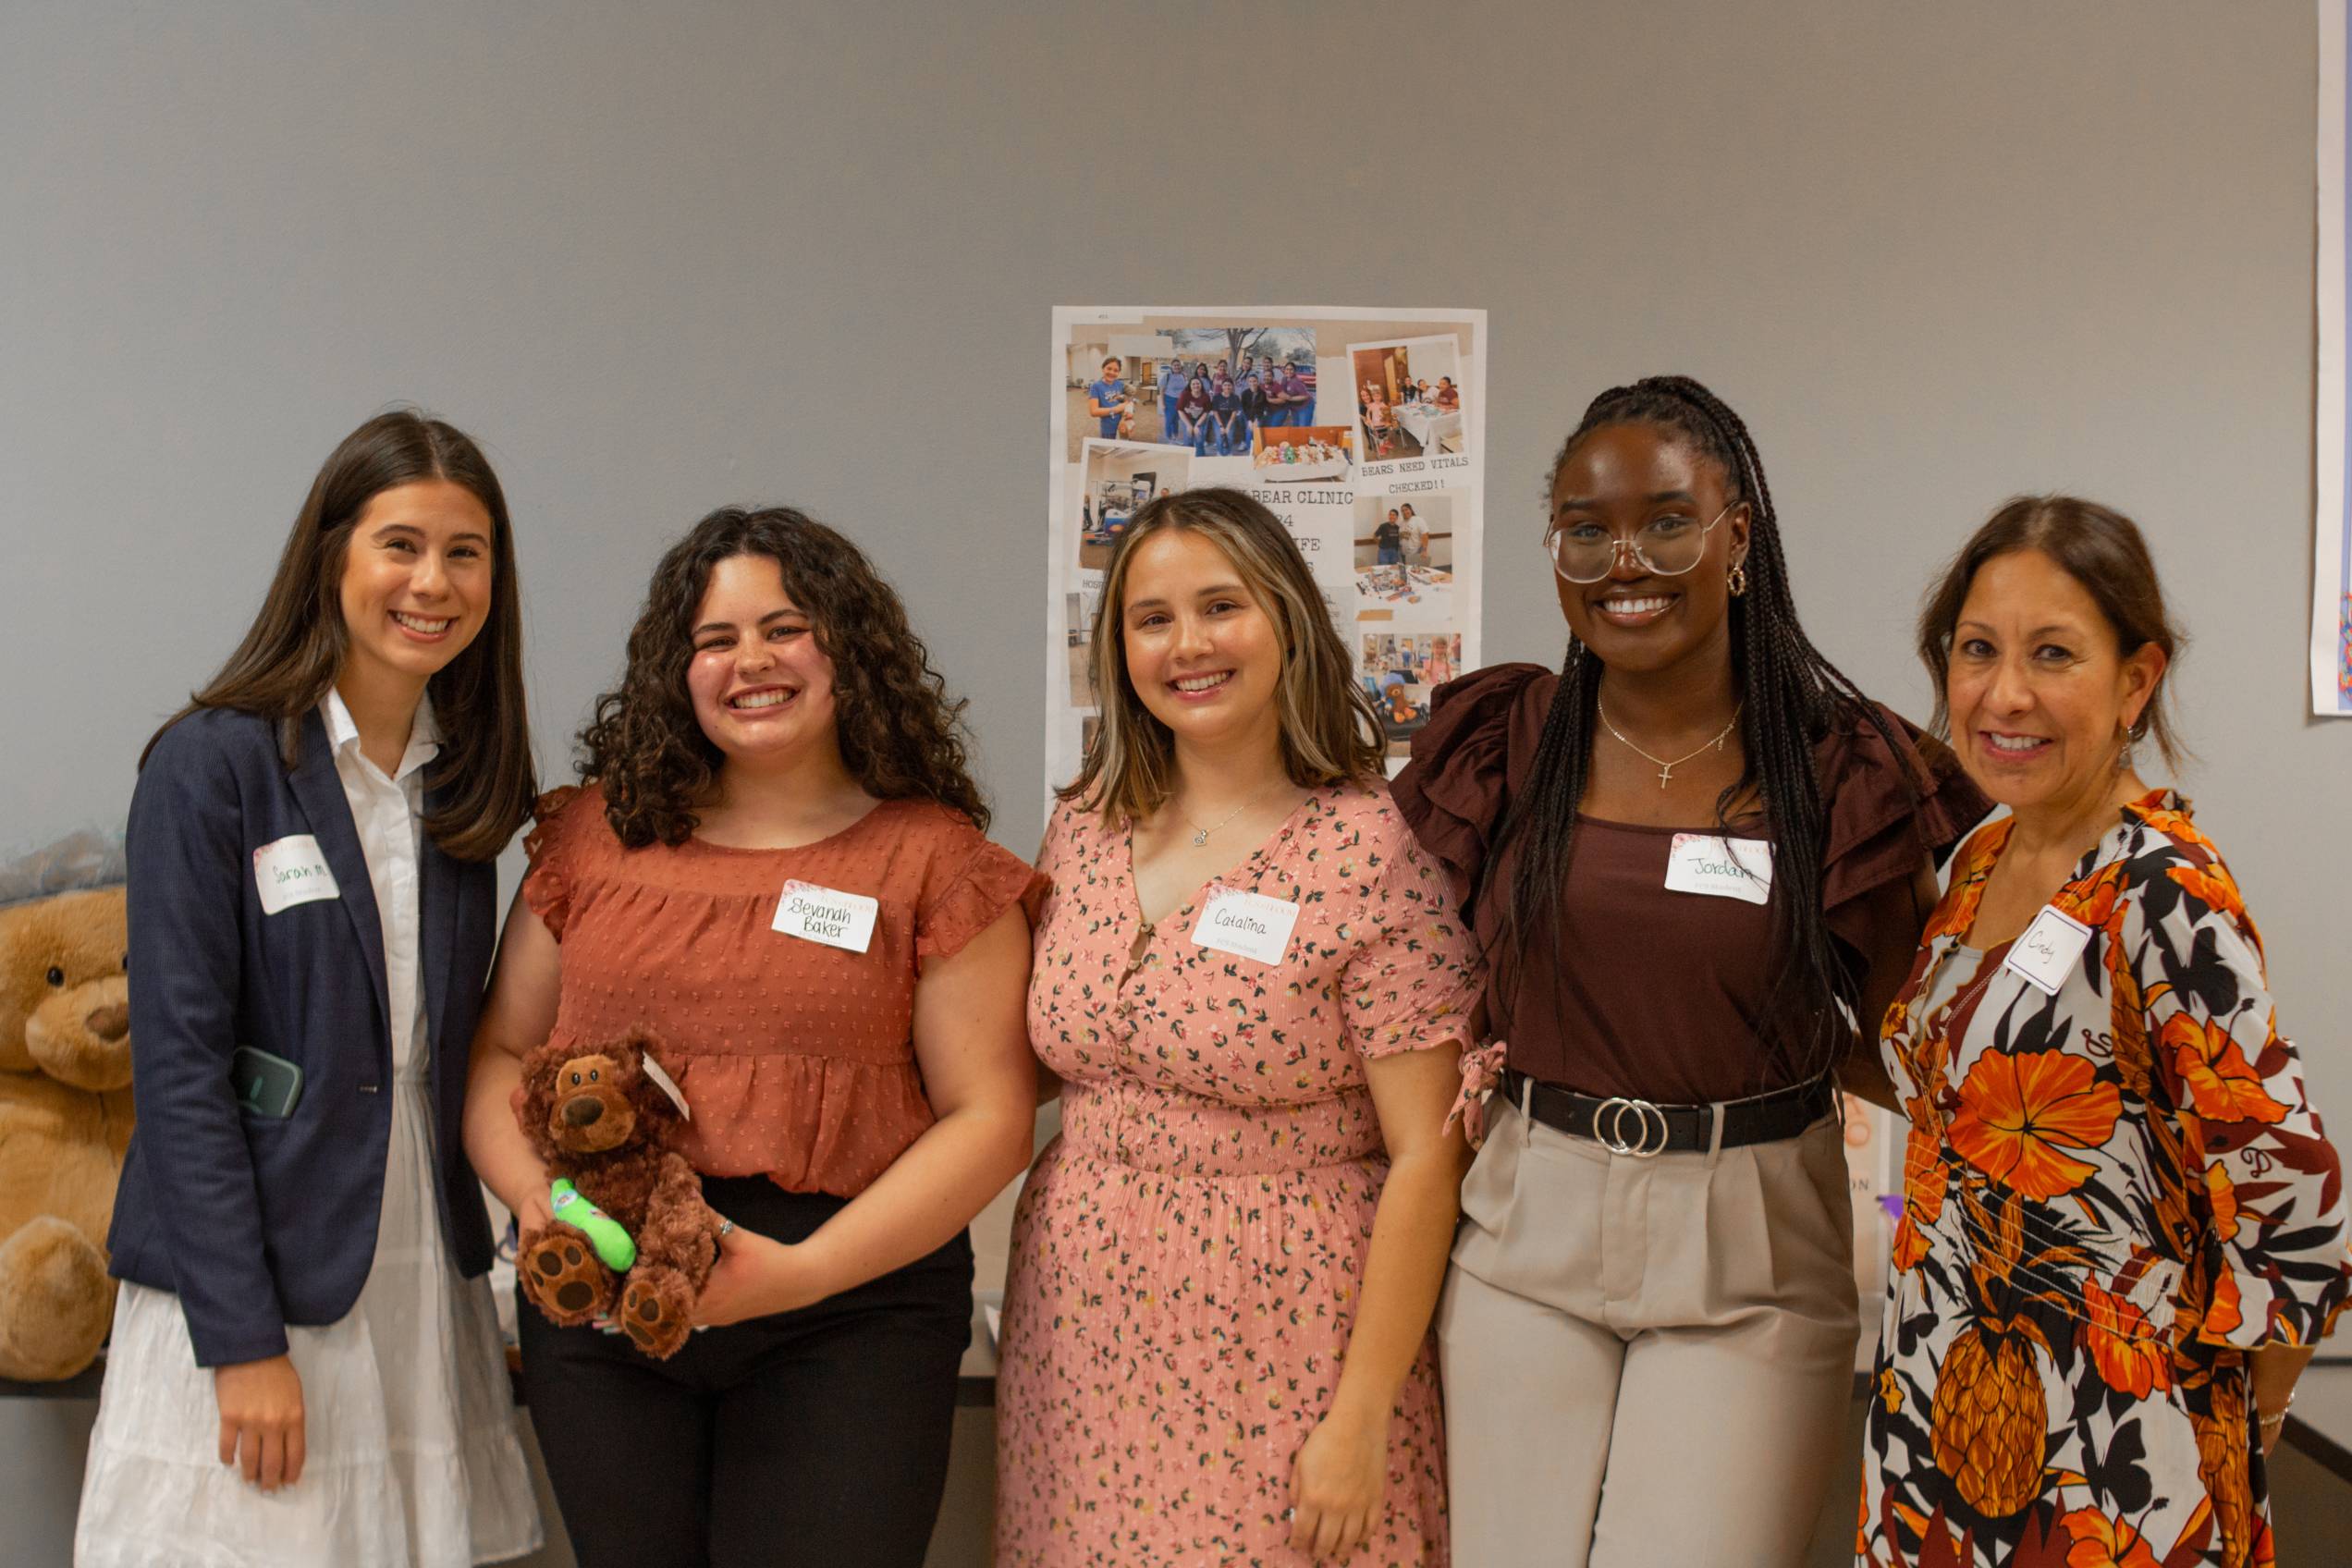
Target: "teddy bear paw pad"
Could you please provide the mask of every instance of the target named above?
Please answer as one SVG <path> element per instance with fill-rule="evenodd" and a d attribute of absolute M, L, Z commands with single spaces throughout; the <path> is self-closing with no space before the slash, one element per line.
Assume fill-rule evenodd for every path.
<path fill-rule="evenodd" d="M 521 1262 L 537 1297 L 567 1320 L 582 1321 L 594 1314 L 608 1297 L 607 1273 L 582 1238 L 570 1235 L 550 1235 L 528 1249 Z"/>
<path fill-rule="evenodd" d="M 631 1280 L 624 1292 L 619 1316 L 620 1326 L 641 1351 L 657 1358 L 670 1355 L 682 1344 L 690 1329 L 682 1299 L 670 1290 L 641 1280 Z"/>

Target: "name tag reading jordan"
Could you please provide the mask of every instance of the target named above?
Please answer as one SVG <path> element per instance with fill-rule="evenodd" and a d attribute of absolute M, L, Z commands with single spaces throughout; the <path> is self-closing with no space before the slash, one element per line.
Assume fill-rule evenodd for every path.
<path fill-rule="evenodd" d="M 868 949 L 878 912 L 877 899 L 846 892 L 795 879 L 786 882 L 772 925 L 775 931 L 861 954 Z"/>
<path fill-rule="evenodd" d="M 1768 903 L 1773 871 L 1773 846 L 1770 840 L 1679 832 L 1673 837 L 1664 885 L 1667 889 L 1735 899 L 1759 905 Z"/>
<path fill-rule="evenodd" d="M 1190 936 L 1195 944 L 1270 965 L 1280 963 L 1299 913 L 1299 905 L 1253 892 L 1215 884 Z"/>
<path fill-rule="evenodd" d="M 295 905 L 339 898 L 339 887 L 325 860 L 314 835 L 293 835 L 256 848 L 251 856 L 260 902 L 265 915 L 274 915 Z"/>
<path fill-rule="evenodd" d="M 2093 934 L 2089 926 L 2052 906 L 2046 906 L 2011 948 L 2003 966 L 2046 994 L 2056 995 Z"/>

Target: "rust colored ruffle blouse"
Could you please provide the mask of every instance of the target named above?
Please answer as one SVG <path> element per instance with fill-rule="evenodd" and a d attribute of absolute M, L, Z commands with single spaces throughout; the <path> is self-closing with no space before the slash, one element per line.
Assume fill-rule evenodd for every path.
<path fill-rule="evenodd" d="M 593 1045 L 643 1024 L 654 1031 L 692 1111 L 681 1149 L 700 1172 L 720 1176 L 766 1175 L 787 1190 L 855 1196 L 934 1121 L 913 1054 L 910 1024 L 916 981 L 925 962 L 951 955 L 1014 904 L 1043 891 L 1044 878 L 952 810 L 928 801 L 884 801 L 849 828 L 812 844 L 776 850 L 726 847 L 699 840 L 625 850 L 611 828 L 597 788 L 552 791 L 528 839 L 524 898 L 562 946 L 562 979 L 553 1037 Z M 788 879 L 876 898 L 880 907 L 869 949 L 859 954 L 774 931 L 770 924 Z"/>

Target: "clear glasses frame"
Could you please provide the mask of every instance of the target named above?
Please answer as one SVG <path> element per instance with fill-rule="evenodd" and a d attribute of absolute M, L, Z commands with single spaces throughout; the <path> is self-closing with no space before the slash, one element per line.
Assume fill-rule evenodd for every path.
<path fill-rule="evenodd" d="M 1679 567 L 1661 566 L 1641 541 L 1659 524 L 1647 524 L 1630 537 L 1612 535 L 1609 541 L 1610 549 L 1599 570 L 1582 576 L 1573 573 L 1562 560 L 1562 525 L 1555 520 L 1544 535 L 1544 547 L 1557 575 L 1570 582 L 1583 585 L 1604 581 L 1614 571 L 1621 555 L 1629 555 L 1643 570 L 1653 575 L 1667 577 L 1684 575 L 1695 569 L 1704 555 L 1707 536 L 1740 501 L 1728 502 L 1716 517 L 1698 531 L 1697 545 L 1687 563 Z"/>

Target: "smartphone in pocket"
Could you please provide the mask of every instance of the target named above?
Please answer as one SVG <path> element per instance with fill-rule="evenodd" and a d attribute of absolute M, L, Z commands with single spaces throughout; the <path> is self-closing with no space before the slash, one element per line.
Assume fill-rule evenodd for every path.
<path fill-rule="evenodd" d="M 231 1084 L 241 1111 L 278 1121 L 289 1116 L 300 1098 L 303 1081 L 302 1070 L 292 1061 L 252 1047 L 238 1047 L 232 1053 Z"/>

